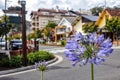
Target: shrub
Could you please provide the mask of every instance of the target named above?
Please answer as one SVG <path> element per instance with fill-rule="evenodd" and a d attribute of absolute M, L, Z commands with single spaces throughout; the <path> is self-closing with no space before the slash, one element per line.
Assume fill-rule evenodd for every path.
<path fill-rule="evenodd" d="M 46 51 L 40 51 L 33 53 L 33 52 L 29 54 L 28 53 L 27 59 L 28 57 L 28 61 L 30 64 L 34 64 L 36 62 L 45 60 L 46 61 L 50 60 L 54 58 L 54 55 Z"/>
<path fill-rule="evenodd" d="M 0 66 L 3 67 L 20 67 L 22 64 L 22 57 L 20 56 L 12 56 L 10 60 L 8 59 L 10 58 L 2 58 L 0 62 Z"/>
<path fill-rule="evenodd" d="M 61 45 L 61 46 L 65 46 L 66 45 L 66 41 L 62 40 L 60 41 Z"/>
<path fill-rule="evenodd" d="M 0 66 L 3 67 L 8 67 L 9 65 L 9 58 L 7 57 L 3 58 L 0 60 Z"/>
<path fill-rule="evenodd" d="M 36 62 L 43 61 L 43 60 L 47 61 L 53 59 L 54 57 L 54 55 L 53 54 L 46 51 L 39 51 L 37 52 L 32 52 L 27 55 L 28 60 L 29 64 L 34 64 Z M 11 59 L 10 59 L 7 57 L 1 59 L 0 62 L 0 67 L 8 67 L 12 68 L 21 67 L 22 65 L 22 56 L 18 55 L 19 56 L 11 56 Z"/>
<path fill-rule="evenodd" d="M 27 57 L 29 63 L 34 63 L 35 59 L 35 54 L 36 53 L 32 52 L 28 54 Z"/>
<path fill-rule="evenodd" d="M 12 67 L 20 67 L 22 64 L 22 56 L 18 55 L 19 56 L 12 56 L 10 61 L 9 62 L 9 66 Z"/>

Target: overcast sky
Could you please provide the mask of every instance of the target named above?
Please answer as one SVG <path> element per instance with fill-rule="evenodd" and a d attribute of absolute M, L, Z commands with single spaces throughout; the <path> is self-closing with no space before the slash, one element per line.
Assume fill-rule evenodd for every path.
<path fill-rule="evenodd" d="M 75 10 L 84 9 L 89 9 L 96 6 L 104 6 L 105 4 L 105 0 L 26 0 L 26 10 L 28 11 L 27 16 L 27 20 L 30 20 L 29 17 L 31 11 L 35 11 L 39 9 L 37 8 L 56 8 L 54 7 L 59 6 L 59 9 L 68 9 L 66 8 Z M 120 5 L 120 0 L 106 0 L 107 4 L 107 6 L 116 6 Z M 7 0 L 7 7 L 18 5 L 17 2 L 19 0 Z M 5 3 L 4 1 L 6 0 L 0 0 L 0 9 L 3 9 L 4 9 L 4 5 Z M 1 12 L 1 10 L 0 11 L 0 16 L 4 14 Z"/>

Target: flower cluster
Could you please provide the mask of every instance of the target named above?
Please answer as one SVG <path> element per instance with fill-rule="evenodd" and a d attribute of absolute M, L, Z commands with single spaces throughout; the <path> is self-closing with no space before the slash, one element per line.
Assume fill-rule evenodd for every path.
<path fill-rule="evenodd" d="M 48 63 L 44 61 L 40 61 L 42 62 L 35 63 L 35 67 L 36 69 L 41 71 L 45 71 L 47 68 Z"/>
<path fill-rule="evenodd" d="M 73 66 L 74 66 L 79 62 L 81 62 L 81 65 L 86 65 L 88 63 L 99 64 L 104 61 L 105 61 L 104 56 L 109 56 L 109 54 L 113 52 L 111 39 L 109 38 L 105 39 L 104 36 L 105 35 L 97 35 L 97 33 L 93 32 L 95 33 L 89 34 L 88 34 L 84 36 L 80 33 L 76 34 L 73 39 L 70 39 L 67 43 L 65 47 L 68 50 L 64 52 L 66 53 L 65 54 L 68 59 L 68 60 L 73 61 Z"/>

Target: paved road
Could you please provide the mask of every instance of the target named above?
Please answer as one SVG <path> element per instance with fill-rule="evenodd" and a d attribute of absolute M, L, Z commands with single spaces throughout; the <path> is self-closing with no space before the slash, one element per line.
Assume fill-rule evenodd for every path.
<path fill-rule="evenodd" d="M 74 67 L 71 66 L 71 62 L 67 61 L 66 58 L 65 58 L 63 53 L 58 53 L 58 55 L 63 57 L 64 59 L 65 60 L 60 63 L 56 65 L 49 67 L 49 69 L 45 72 L 44 76 L 44 80 L 91 80 L 90 77 L 90 65 L 82 66 L 83 67 L 78 66 Z M 95 66 L 95 80 L 120 80 L 120 50 L 116 49 L 114 52 L 114 54 L 112 54 L 108 57 L 107 58 L 105 62 L 101 65 Z M 35 70 L 36 71 L 32 71 L 20 74 L 5 77 L 1 77 L 0 80 L 40 80 L 40 72 Z"/>
<path fill-rule="evenodd" d="M 43 50 L 48 51 L 53 53 L 57 53 L 55 54 L 62 52 L 66 51 L 65 50 L 65 48 L 63 47 L 49 46 L 45 46 L 41 45 L 39 46 L 39 50 Z"/>

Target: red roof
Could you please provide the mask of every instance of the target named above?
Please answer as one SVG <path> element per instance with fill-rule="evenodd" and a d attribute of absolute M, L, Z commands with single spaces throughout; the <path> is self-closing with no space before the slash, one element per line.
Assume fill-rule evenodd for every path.
<path fill-rule="evenodd" d="M 64 10 L 58 9 L 59 10 L 52 9 L 48 9 L 40 8 L 42 9 L 38 9 L 38 11 L 33 11 L 32 10 L 31 15 L 35 14 L 33 15 L 41 16 L 45 16 L 52 17 L 54 15 L 50 13 L 56 13 L 54 14 L 60 13 L 62 17 L 63 16 L 67 16 L 64 14 L 70 12 L 77 14 L 78 15 L 81 13 L 77 11 L 68 10 L 70 11 L 66 10 Z M 44 12 L 48 12 L 50 14 L 44 14 Z"/>
<path fill-rule="evenodd" d="M 46 9 L 42 8 L 44 9 L 39 9 L 38 12 L 45 12 L 58 13 L 67 13 L 67 10 L 61 10 L 57 9 L 59 10 L 51 9 Z"/>
<path fill-rule="evenodd" d="M 109 12 L 108 13 L 112 16 L 116 16 L 120 17 L 120 10 L 118 9 L 107 9 L 105 10 Z"/>

